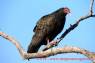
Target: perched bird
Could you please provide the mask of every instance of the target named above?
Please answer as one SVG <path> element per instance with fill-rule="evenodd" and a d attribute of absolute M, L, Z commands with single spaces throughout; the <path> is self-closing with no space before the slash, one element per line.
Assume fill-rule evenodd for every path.
<path fill-rule="evenodd" d="M 70 12 L 69 8 L 65 7 L 66 8 L 61 8 L 50 14 L 44 16 L 37 22 L 36 27 L 35 25 L 33 32 L 34 30 L 34 34 L 30 44 L 28 47 L 27 53 L 34 53 L 38 51 L 42 44 L 43 45 L 47 45 L 47 40 L 49 40 L 49 42 L 53 40 L 62 30 L 64 27 L 66 19 L 66 16 L 69 12 L 70 14 Z"/>

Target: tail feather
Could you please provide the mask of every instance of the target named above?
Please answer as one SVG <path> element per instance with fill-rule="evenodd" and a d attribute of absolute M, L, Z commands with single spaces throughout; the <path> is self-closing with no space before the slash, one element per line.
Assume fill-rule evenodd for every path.
<path fill-rule="evenodd" d="M 30 44 L 28 47 L 28 48 L 27 52 L 30 53 L 34 53 L 38 51 L 41 46 L 43 41 L 44 41 L 44 35 L 40 33 L 36 33 L 38 34 L 34 33 L 36 34 L 34 35 Z"/>

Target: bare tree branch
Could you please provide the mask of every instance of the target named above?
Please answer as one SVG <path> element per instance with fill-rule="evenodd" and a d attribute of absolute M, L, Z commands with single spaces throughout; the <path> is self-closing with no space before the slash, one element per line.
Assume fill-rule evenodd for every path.
<path fill-rule="evenodd" d="M 14 44 L 20 53 L 23 58 L 24 54 L 25 53 L 26 53 L 22 47 L 21 48 L 20 42 L 19 42 L 12 37 L 3 32 L 0 32 L 0 36 L 1 36 L 6 39 L 10 41 L 10 42 Z"/>
<path fill-rule="evenodd" d="M 22 57 L 22 58 L 27 59 L 38 58 L 42 58 L 47 57 L 58 54 L 67 53 L 79 53 L 84 55 L 90 59 L 90 61 L 91 59 L 93 63 L 95 63 L 95 53 L 93 53 L 87 50 L 77 47 L 72 46 L 68 46 L 61 48 L 55 48 L 51 50 L 51 49 L 48 48 L 54 47 L 54 45 L 57 45 L 67 34 L 73 30 L 78 26 L 80 22 L 91 17 L 95 17 L 94 13 L 93 15 L 93 10 L 94 0 L 91 0 L 90 7 L 90 9 L 88 15 L 84 16 L 77 20 L 75 24 L 71 25 L 70 26 L 61 36 L 61 37 L 54 41 L 52 41 L 49 45 L 48 44 L 46 48 L 49 49 L 48 50 L 35 53 L 28 53 L 21 47 L 20 42 L 17 41 L 17 40 L 3 32 L 0 32 L 0 36 L 8 40 L 15 45 L 19 52 Z M 55 44 L 50 44 L 54 42 L 55 42 Z"/>
<path fill-rule="evenodd" d="M 81 48 L 72 46 L 66 46 L 62 48 L 56 48 L 51 50 L 51 49 L 41 52 L 35 53 L 27 53 L 21 46 L 19 42 L 12 37 L 8 35 L 3 32 L 0 32 L 0 36 L 1 36 L 6 39 L 10 41 L 10 42 L 14 44 L 19 51 L 19 52 L 22 57 L 22 58 L 27 59 L 39 58 L 43 58 L 51 56 L 58 54 L 67 53 L 78 53 L 82 54 L 86 56 L 91 60 L 93 61 L 93 63 L 95 62 L 95 53 L 93 53 Z"/>
<path fill-rule="evenodd" d="M 91 60 L 93 61 L 93 63 L 95 62 L 95 53 L 93 53 L 81 48 L 72 46 L 66 46 L 62 48 L 55 48 L 51 50 L 51 49 L 44 51 L 36 53 L 27 53 L 21 46 L 19 42 L 12 37 L 8 35 L 3 32 L 0 32 L 0 36 L 1 36 L 6 39 L 10 41 L 10 42 L 14 44 L 19 51 L 20 55 L 23 57 L 21 58 L 28 59 L 39 58 L 43 58 L 51 56 L 58 54 L 67 53 L 78 53 L 82 54 L 86 56 Z"/>
<path fill-rule="evenodd" d="M 90 12 L 89 12 L 92 16 L 93 14 L 93 10 L 94 0 L 91 0 L 90 3 Z"/>

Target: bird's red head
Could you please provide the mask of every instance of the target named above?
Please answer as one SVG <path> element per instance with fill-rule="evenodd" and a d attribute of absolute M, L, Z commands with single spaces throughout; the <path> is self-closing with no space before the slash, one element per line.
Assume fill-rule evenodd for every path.
<path fill-rule="evenodd" d="M 63 9 L 64 14 L 65 13 L 66 14 L 70 13 L 70 9 L 66 7 Z"/>

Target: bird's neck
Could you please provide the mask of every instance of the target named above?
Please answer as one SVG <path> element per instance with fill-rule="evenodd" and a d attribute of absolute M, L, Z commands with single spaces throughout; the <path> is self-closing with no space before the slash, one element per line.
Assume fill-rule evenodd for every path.
<path fill-rule="evenodd" d="M 66 14 L 62 13 L 57 13 L 56 12 L 55 17 L 59 19 L 64 20 L 66 16 Z"/>

